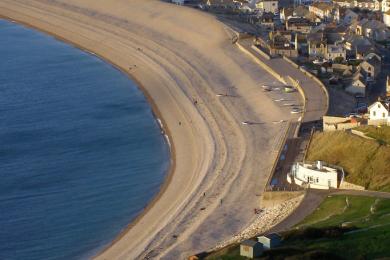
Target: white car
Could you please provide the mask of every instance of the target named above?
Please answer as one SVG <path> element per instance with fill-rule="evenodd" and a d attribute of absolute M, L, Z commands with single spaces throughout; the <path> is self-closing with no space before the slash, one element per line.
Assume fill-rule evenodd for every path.
<path fill-rule="evenodd" d="M 293 108 L 290 113 L 293 114 L 297 114 L 302 112 L 303 111 L 299 108 Z"/>
<path fill-rule="evenodd" d="M 272 91 L 272 87 L 267 85 L 262 85 L 263 90 L 269 92 L 267 91 Z"/>

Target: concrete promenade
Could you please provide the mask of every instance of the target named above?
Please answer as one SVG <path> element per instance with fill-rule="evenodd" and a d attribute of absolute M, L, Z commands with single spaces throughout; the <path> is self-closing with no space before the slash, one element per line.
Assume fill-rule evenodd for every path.
<path fill-rule="evenodd" d="M 302 122 L 311 122 L 321 120 L 324 115 L 326 115 L 328 108 L 328 99 L 326 94 L 322 86 L 317 82 L 313 79 L 304 74 L 302 71 L 294 67 L 288 62 L 282 58 L 273 58 L 269 60 L 262 56 L 257 53 L 251 47 L 253 43 L 253 38 L 246 39 L 240 40 L 240 44 L 259 59 L 263 63 L 268 66 L 278 74 L 283 77 L 285 82 L 289 82 L 288 76 L 298 81 L 304 93 L 306 98 L 305 102 L 306 107 L 306 111 Z"/>

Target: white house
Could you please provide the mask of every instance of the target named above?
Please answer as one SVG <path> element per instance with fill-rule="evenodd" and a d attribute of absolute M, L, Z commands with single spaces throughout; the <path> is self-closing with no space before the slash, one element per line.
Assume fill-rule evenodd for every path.
<path fill-rule="evenodd" d="M 368 124 L 371 125 L 390 125 L 390 102 L 381 101 L 377 101 L 371 105 L 368 109 L 369 113 L 369 119 Z"/>
<path fill-rule="evenodd" d="M 388 0 L 383 0 L 381 4 L 381 10 L 382 12 L 386 12 L 390 10 L 390 1 Z"/>
<path fill-rule="evenodd" d="M 390 10 L 389 10 L 383 13 L 383 23 L 388 27 L 390 27 Z"/>
<path fill-rule="evenodd" d="M 316 2 L 309 6 L 309 12 L 324 20 L 329 19 L 332 15 L 332 13 L 334 6 L 333 4 L 325 2 Z"/>
<path fill-rule="evenodd" d="M 260 1 L 256 3 L 256 9 L 260 10 L 264 12 L 278 13 L 278 1 L 276 0 L 260 0 Z"/>
<path fill-rule="evenodd" d="M 337 188 L 339 187 L 338 182 L 342 183 L 344 176 L 344 172 L 342 168 L 334 166 L 324 166 L 324 162 L 318 161 L 314 164 L 306 163 L 295 163 L 292 167 L 291 172 L 287 176 L 287 181 L 290 183 L 294 183 L 300 186 L 305 186 L 310 188 L 319 189 L 326 189 Z M 338 168 L 341 172 L 341 176 L 340 181 L 338 178 Z"/>

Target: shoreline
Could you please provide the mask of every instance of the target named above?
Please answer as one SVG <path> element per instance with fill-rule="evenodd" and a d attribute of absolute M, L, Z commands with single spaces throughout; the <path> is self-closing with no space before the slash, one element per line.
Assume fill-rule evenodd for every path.
<path fill-rule="evenodd" d="M 173 178 L 176 165 L 176 157 L 175 148 L 171 141 L 172 137 L 171 133 L 167 127 L 164 118 L 155 103 L 153 99 L 144 87 L 141 82 L 137 79 L 124 68 L 120 67 L 110 60 L 80 45 L 60 36 L 32 25 L 28 23 L 11 18 L 0 14 L 0 19 L 6 20 L 10 22 L 18 24 L 27 28 L 53 37 L 57 40 L 67 44 L 88 54 L 95 56 L 118 70 L 125 75 L 136 84 L 136 86 L 143 94 L 151 109 L 153 117 L 162 132 L 161 133 L 164 138 L 169 150 L 170 157 L 168 169 L 158 191 L 142 210 L 114 239 L 106 245 L 101 248 L 93 257 L 99 256 L 105 252 L 114 244 L 122 238 L 131 228 L 135 226 L 150 209 L 156 204 L 168 187 Z"/>
<path fill-rule="evenodd" d="M 96 56 L 120 70 L 135 82 L 146 98 L 170 148 L 170 167 L 159 191 L 138 216 L 110 243 L 102 247 L 93 257 L 100 259 L 131 259 L 148 258 L 181 259 L 226 239 L 243 229 L 254 220 L 253 208 L 258 206 L 258 201 L 253 196 L 263 192 L 285 124 L 276 125 L 271 122 L 292 120 L 294 116 L 286 113 L 286 109 L 278 106 L 257 86 L 274 82 L 274 78 L 243 54 L 231 43 L 221 22 L 209 14 L 157 1 L 119 0 L 96 2 L 92 0 L 58 0 L 54 1 L 40 0 L 5 0 L 0 3 L 0 14 L 8 14 L 1 16 L 52 36 L 57 39 Z M 254 127 L 242 127 L 242 119 L 265 123 Z M 235 93 L 239 98 L 218 98 L 217 93 Z M 128 71 L 135 63 L 138 69 Z"/>

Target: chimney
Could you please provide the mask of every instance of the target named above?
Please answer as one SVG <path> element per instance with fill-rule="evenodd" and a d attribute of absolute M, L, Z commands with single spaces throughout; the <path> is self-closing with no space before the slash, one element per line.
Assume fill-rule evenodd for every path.
<path fill-rule="evenodd" d="M 323 168 L 323 162 L 321 161 L 317 161 L 317 169 L 322 170 Z"/>

